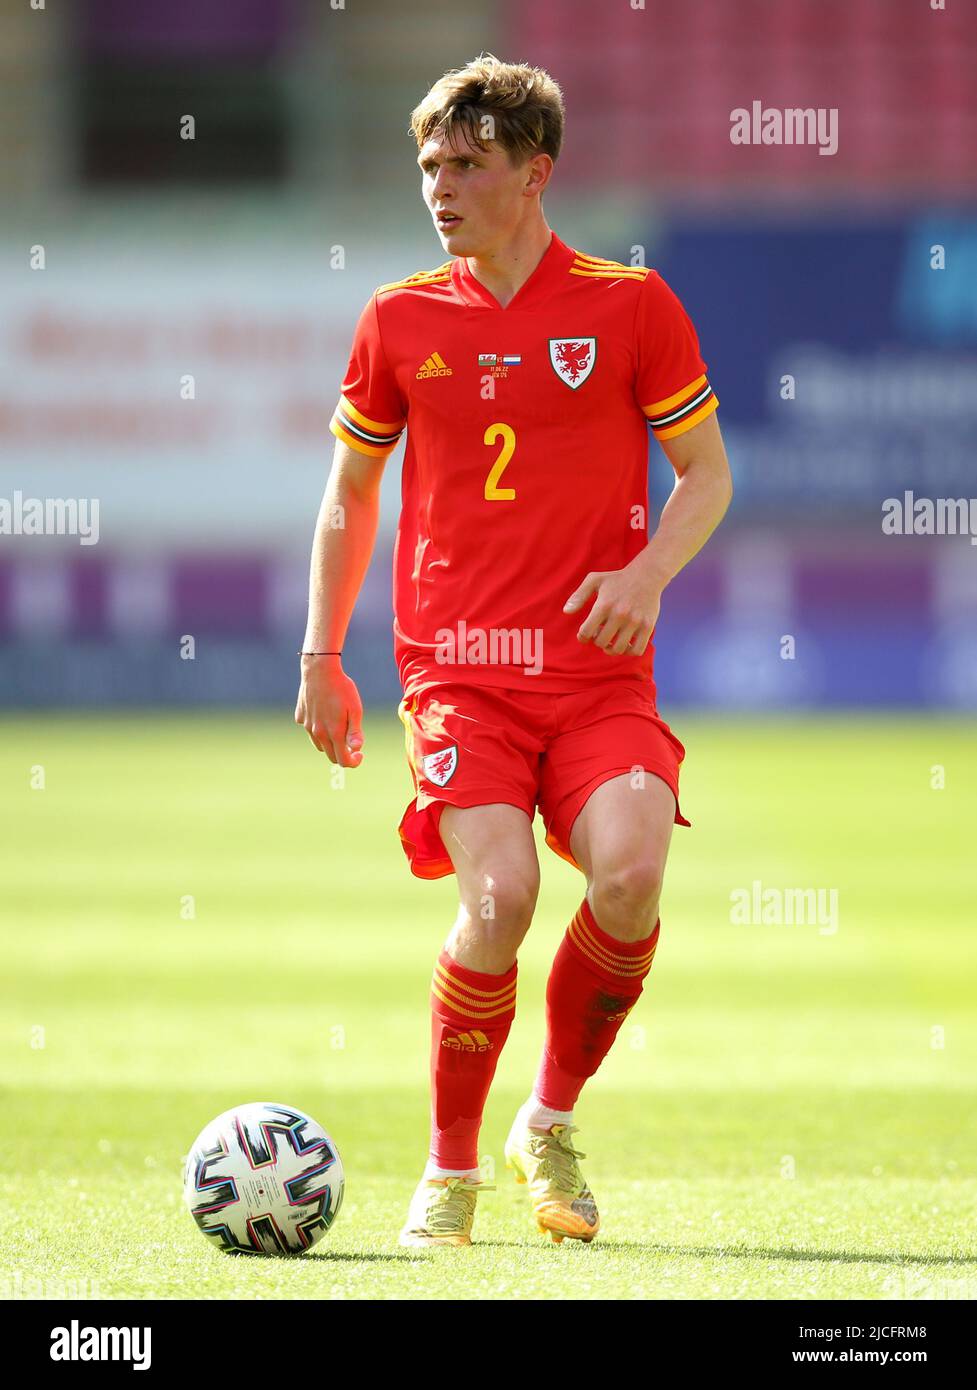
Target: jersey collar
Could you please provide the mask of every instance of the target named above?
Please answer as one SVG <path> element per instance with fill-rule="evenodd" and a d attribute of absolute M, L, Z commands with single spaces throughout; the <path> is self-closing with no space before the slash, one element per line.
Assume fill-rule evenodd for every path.
<path fill-rule="evenodd" d="M 514 309 L 526 308 L 541 297 L 545 297 L 564 277 L 577 254 L 553 232 L 550 243 L 535 269 L 510 302 L 503 308 L 489 290 L 478 281 L 469 269 L 467 258 L 459 257 L 452 263 L 452 277 L 462 300 L 470 306 L 487 308 L 506 313 Z"/>

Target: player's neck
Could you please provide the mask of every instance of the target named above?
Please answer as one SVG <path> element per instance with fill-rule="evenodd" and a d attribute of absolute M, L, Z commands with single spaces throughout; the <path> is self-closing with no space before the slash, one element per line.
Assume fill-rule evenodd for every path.
<path fill-rule="evenodd" d="M 493 296 L 504 309 L 534 272 L 551 244 L 553 232 L 541 215 L 530 227 L 520 230 L 506 243 L 483 256 L 468 256 L 466 260 L 469 271 Z"/>

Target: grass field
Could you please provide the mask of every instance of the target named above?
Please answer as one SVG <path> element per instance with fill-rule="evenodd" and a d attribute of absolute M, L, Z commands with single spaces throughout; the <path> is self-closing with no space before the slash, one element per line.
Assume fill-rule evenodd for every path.
<path fill-rule="evenodd" d="M 0 724 L 3 877 L 2 1070 L 6 1121 L 0 1146 L 0 1296 L 84 1294 L 154 1298 L 977 1298 L 977 1169 L 975 977 L 977 734 L 970 723 L 879 719 L 757 721 L 672 717 L 687 749 L 682 803 L 695 828 L 676 830 L 662 911 L 661 945 L 642 999 L 576 1111 L 585 1172 L 602 1208 L 603 1232 L 593 1245 L 546 1243 L 501 1161 L 502 1140 L 536 1072 L 546 968 L 584 888 L 584 878 L 540 844 L 544 880 L 536 921 L 520 956 L 520 1004 L 487 1111 L 480 1149 L 499 1189 L 482 1197 L 471 1250 L 405 1252 L 395 1240 L 427 1150 L 427 992 L 432 962 L 454 917 L 453 878 L 426 884 L 410 877 L 395 831 L 410 789 L 399 724 L 387 716 L 367 717 L 365 762 L 342 787 L 286 717 L 27 719 Z M 201 1127 L 222 1109 L 255 1098 L 288 1101 L 314 1114 L 336 1138 L 348 1173 L 345 1203 L 332 1232 L 303 1259 L 230 1259 L 209 1248 L 181 1204 L 180 1160 Z M 753 885 L 837 889 L 838 927 L 731 923 L 730 893 Z M 931 767 L 945 767 L 946 789 L 931 789 Z"/>

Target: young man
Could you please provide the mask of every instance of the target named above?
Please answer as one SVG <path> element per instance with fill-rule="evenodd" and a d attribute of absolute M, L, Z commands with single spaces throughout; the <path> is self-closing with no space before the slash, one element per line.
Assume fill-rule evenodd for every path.
<path fill-rule="evenodd" d="M 678 806 L 678 772 L 685 750 L 657 714 L 651 643 L 663 588 L 702 546 L 729 506 L 730 476 L 695 332 L 679 301 L 655 272 L 575 251 L 549 229 L 541 206 L 561 145 L 564 106 L 559 88 L 544 71 L 483 56 L 439 81 L 411 116 L 425 201 L 450 262 L 377 289 L 361 315 L 332 428 L 338 442 L 313 545 L 309 618 L 295 719 L 333 762 L 353 768 L 363 760 L 362 702 L 341 664 L 341 644 L 375 541 L 381 472 L 406 425 L 403 502 L 394 560 L 395 650 L 405 695 L 400 706 L 415 793 L 398 828 L 413 874 L 426 879 L 456 873 L 461 904 L 432 979 L 431 1149 L 400 1238 L 403 1245 L 469 1244 L 479 1180 L 477 1142 L 485 1100 L 516 1009 L 517 949 L 530 926 L 540 881 L 531 823 L 538 805 L 550 847 L 586 874 L 587 891 L 556 955 L 546 991 L 546 1036 L 535 1087 L 514 1121 L 505 1147 L 506 1163 L 528 1187 L 537 1225 L 555 1239 L 593 1239 L 600 1221 L 572 1142 L 574 1104 L 639 997 L 658 944 L 661 879 Z M 647 431 L 650 424 L 678 478 L 651 540 L 647 528 Z"/>

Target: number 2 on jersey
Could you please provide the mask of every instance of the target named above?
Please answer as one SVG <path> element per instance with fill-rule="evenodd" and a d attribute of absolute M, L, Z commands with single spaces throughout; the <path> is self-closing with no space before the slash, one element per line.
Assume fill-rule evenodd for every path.
<path fill-rule="evenodd" d="M 493 423 L 486 428 L 483 438 L 484 445 L 490 446 L 501 440 L 502 447 L 485 481 L 484 496 L 486 500 L 514 500 L 516 495 L 514 487 L 500 488 L 498 484 L 504 470 L 511 459 L 515 449 L 515 433 L 511 426 L 503 423 Z"/>

